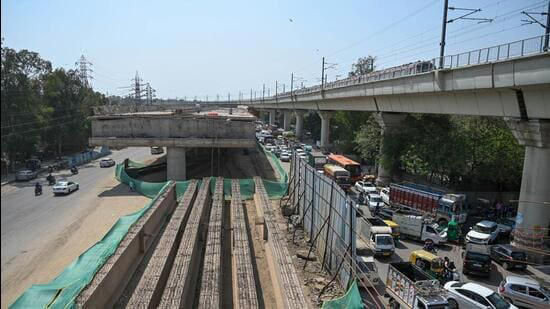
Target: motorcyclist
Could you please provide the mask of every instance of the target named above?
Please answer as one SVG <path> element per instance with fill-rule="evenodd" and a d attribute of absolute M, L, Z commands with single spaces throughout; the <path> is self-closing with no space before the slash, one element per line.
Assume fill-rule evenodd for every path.
<path fill-rule="evenodd" d="M 425 241 L 424 248 L 422 248 L 426 251 L 431 252 L 435 252 L 434 242 L 429 239 Z"/>
<path fill-rule="evenodd" d="M 36 182 L 35 187 L 35 193 L 38 193 L 42 191 L 42 187 L 39 182 Z"/>
<path fill-rule="evenodd" d="M 46 178 L 49 183 L 51 184 L 55 182 L 55 180 L 54 176 L 52 176 L 51 172 Z"/>
<path fill-rule="evenodd" d="M 76 173 L 78 170 L 76 166 L 77 165 L 72 165 L 71 170 L 71 172 Z"/>

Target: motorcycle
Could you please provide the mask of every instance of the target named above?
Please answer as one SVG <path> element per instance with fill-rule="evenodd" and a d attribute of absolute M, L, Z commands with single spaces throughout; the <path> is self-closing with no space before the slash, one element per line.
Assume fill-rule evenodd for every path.
<path fill-rule="evenodd" d="M 49 184 L 50 186 L 55 184 L 56 183 L 55 178 L 56 177 L 50 176 L 49 176 L 46 178 L 48 182 L 48 186 Z"/>
<path fill-rule="evenodd" d="M 40 185 L 39 187 L 35 187 L 35 196 L 41 195 L 42 193 L 42 188 Z"/>
<path fill-rule="evenodd" d="M 435 253 L 433 254 L 437 253 L 437 251 L 433 242 L 427 241 L 426 241 L 423 247 L 423 251 L 424 250 L 428 252 Z"/>
<path fill-rule="evenodd" d="M 71 172 L 74 176 L 74 174 L 78 174 L 78 170 L 75 166 L 74 168 L 71 168 Z"/>

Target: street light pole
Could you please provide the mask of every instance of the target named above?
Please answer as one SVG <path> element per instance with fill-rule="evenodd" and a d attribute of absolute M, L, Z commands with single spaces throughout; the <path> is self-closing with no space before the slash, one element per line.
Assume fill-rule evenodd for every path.
<path fill-rule="evenodd" d="M 448 0 L 444 0 L 443 20 L 442 23 L 442 30 L 440 46 L 440 51 L 439 68 L 442 68 L 444 63 L 443 59 L 445 50 L 445 44 L 446 30 L 447 20 L 448 4 Z"/>

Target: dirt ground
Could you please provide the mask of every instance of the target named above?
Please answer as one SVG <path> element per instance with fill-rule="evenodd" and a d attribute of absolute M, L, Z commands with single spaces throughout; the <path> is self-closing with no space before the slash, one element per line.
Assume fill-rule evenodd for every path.
<path fill-rule="evenodd" d="M 6 308 L 22 293 L 33 284 L 44 284 L 55 278 L 67 266 L 82 253 L 102 238 L 120 217 L 138 211 L 150 200 L 136 193 L 129 193 L 126 185 L 120 184 L 115 178 L 109 178 L 99 185 L 100 191 L 109 191 L 109 195 L 99 196 L 98 192 L 89 192 L 82 200 L 96 205 L 89 211 L 80 215 L 80 217 L 67 227 L 59 237 L 50 241 L 43 251 L 36 255 L 36 258 L 24 262 L 18 270 L 6 275 L 3 279 L 1 307 Z M 117 191 L 124 192 L 117 196 Z"/>

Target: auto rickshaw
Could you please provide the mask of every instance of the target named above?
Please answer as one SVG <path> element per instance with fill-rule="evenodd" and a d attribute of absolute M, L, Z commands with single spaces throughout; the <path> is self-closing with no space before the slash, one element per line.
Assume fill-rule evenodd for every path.
<path fill-rule="evenodd" d="M 364 175 L 362 180 L 368 182 L 374 183 L 376 178 L 376 176 L 374 175 Z"/>
<path fill-rule="evenodd" d="M 392 237 L 393 237 L 395 242 L 397 242 L 399 239 L 400 235 L 399 224 L 391 220 L 383 220 L 384 223 L 391 228 L 392 232 Z"/>
<path fill-rule="evenodd" d="M 439 279 L 443 278 L 444 274 L 444 260 L 440 257 L 429 252 L 424 250 L 415 250 L 410 254 L 409 262 L 417 266 L 428 273 L 435 279 Z"/>

